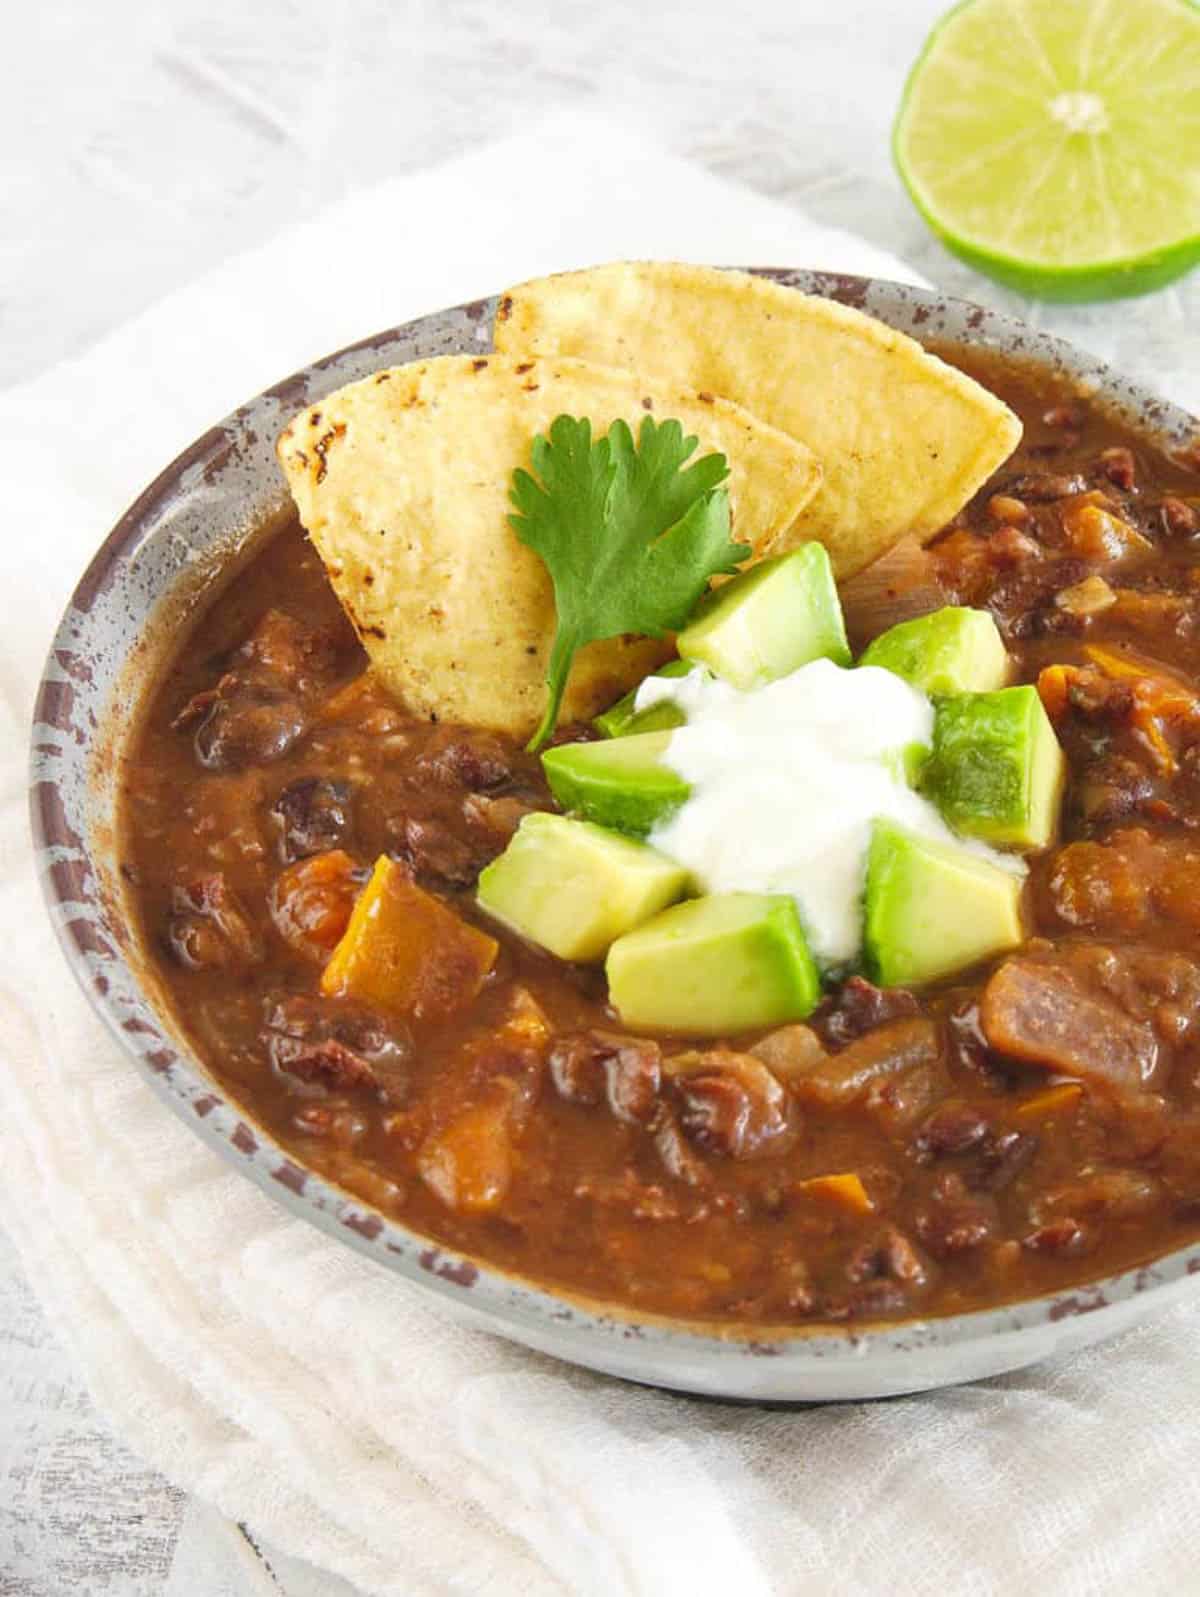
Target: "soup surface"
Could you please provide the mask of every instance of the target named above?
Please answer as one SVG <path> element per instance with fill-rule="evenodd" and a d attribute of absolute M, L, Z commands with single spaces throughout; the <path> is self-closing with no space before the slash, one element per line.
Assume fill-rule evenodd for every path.
<path fill-rule="evenodd" d="M 920 993 L 879 989 L 857 976 L 831 991 L 806 1026 L 708 1041 L 629 1035 L 609 1008 L 602 970 L 561 963 L 487 921 L 474 904 L 475 879 L 530 810 L 554 808 L 537 759 L 489 731 L 413 720 L 371 682 L 360 647 L 299 527 L 283 530 L 212 605 L 164 674 L 125 776 L 122 865 L 178 1021 L 213 1074 L 296 1159 L 439 1242 L 528 1276 L 641 1309 L 750 1324 L 885 1319 L 963 1311 L 1066 1287 L 1152 1257 L 1200 1235 L 1200 474 L 1165 458 L 1044 377 L 961 352 L 948 353 L 1021 414 L 1023 446 L 932 547 L 933 601 L 984 607 L 996 617 L 1021 682 L 1037 682 L 1070 764 L 1061 839 L 1030 862 L 1029 944 L 1017 954 Z M 320 974 L 380 854 L 502 945 L 479 997 L 447 1018 L 417 1022 L 320 992 Z M 906 593 L 881 587 L 867 604 L 845 593 L 855 647 L 906 614 Z"/>

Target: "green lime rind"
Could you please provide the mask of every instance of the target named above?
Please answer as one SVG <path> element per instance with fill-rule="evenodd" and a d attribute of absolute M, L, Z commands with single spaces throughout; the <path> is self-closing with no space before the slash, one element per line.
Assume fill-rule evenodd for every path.
<path fill-rule="evenodd" d="M 917 211 L 947 250 L 983 274 L 1025 296 L 1059 303 L 1082 303 L 1137 296 L 1165 287 L 1200 265 L 1200 229 L 1163 243 L 1161 247 L 1116 257 L 1068 263 L 1053 263 L 1025 258 L 967 237 L 929 201 L 903 147 L 914 90 L 930 61 L 938 55 L 948 26 L 960 15 L 974 8 L 981 0 L 961 0 L 933 28 L 909 72 L 892 130 L 891 147 L 894 165 Z M 1200 0 L 1177 0 L 1181 9 L 1195 14 L 1200 24 Z"/>
<path fill-rule="evenodd" d="M 906 181 L 909 196 L 933 233 L 950 253 L 987 277 L 1027 297 L 1060 303 L 1085 303 L 1140 296 L 1170 285 L 1200 264 L 1200 233 L 1182 241 L 1161 252 L 1078 267 L 1051 267 L 1037 265 L 969 243 L 948 230 Z"/>
<path fill-rule="evenodd" d="M 1048 267 L 1036 265 L 970 244 L 947 230 L 909 187 L 909 195 L 931 230 L 951 253 L 982 274 L 1024 296 L 1059 303 L 1085 303 L 1140 296 L 1170 285 L 1200 264 L 1200 233 L 1162 252 L 1080 267 Z"/>

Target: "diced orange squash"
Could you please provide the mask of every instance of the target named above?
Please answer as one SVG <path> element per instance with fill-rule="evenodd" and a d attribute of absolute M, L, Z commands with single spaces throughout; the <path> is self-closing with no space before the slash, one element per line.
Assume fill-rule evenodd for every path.
<path fill-rule="evenodd" d="M 874 1213 L 875 1206 L 858 1175 L 852 1172 L 825 1175 L 808 1179 L 798 1183 L 798 1191 L 832 1202 L 854 1214 L 864 1215 Z"/>
<path fill-rule="evenodd" d="M 1080 1083 L 1066 1082 L 1048 1088 L 1023 1101 L 1015 1110 L 1015 1116 L 1023 1120 L 1043 1120 L 1055 1115 L 1073 1111 L 1083 1094 Z"/>
<path fill-rule="evenodd" d="M 1165 723 L 1177 720 L 1195 720 L 1200 717 L 1200 697 L 1195 689 L 1165 666 L 1130 651 L 1120 651 L 1088 644 L 1084 651 L 1090 661 L 1112 679 L 1131 681 L 1133 693 L 1131 723 L 1135 732 L 1162 771 L 1173 775 L 1178 766 L 1175 753 L 1165 734 Z"/>
<path fill-rule="evenodd" d="M 1153 546 L 1135 527 L 1098 504 L 1076 502 L 1063 511 L 1062 519 L 1072 550 L 1086 559 L 1105 562 L 1121 561 L 1136 553 L 1152 552 Z"/>
<path fill-rule="evenodd" d="M 1055 909 L 1060 918 L 1075 927 L 1129 933 L 1140 931 L 1153 911 L 1151 888 L 1161 872 L 1161 858 L 1148 833 L 1126 833 L 1119 843 L 1098 843 L 1088 840 L 1071 843 L 1057 854 L 1050 881 Z"/>
<path fill-rule="evenodd" d="M 380 1005 L 420 1020 L 441 1020 L 473 1001 L 496 960 L 498 943 L 413 883 L 402 867 L 382 855 L 353 910 L 348 927 L 323 971 L 321 989 L 327 996 L 345 996 Z"/>
<path fill-rule="evenodd" d="M 503 1202 L 513 1175 L 513 1154 L 510 1125 L 511 1094 L 502 1091 L 468 1109 L 425 1143 L 418 1154 L 417 1168 L 427 1187 L 448 1207 L 461 1215 L 493 1212 Z"/>
<path fill-rule="evenodd" d="M 1119 624 L 1130 629 L 1148 639 L 1168 636 L 1180 631 L 1188 624 L 1193 612 L 1194 599 L 1184 594 L 1156 592 L 1147 593 L 1126 588 L 1113 589 L 1115 602 L 1111 609 L 1111 618 Z"/>
<path fill-rule="evenodd" d="M 551 1037 L 551 1025 L 545 1012 L 525 987 L 517 987 L 512 992 L 502 1019 L 490 1036 L 503 1048 L 517 1052 L 539 1053 L 548 1048 Z"/>
<path fill-rule="evenodd" d="M 326 958 L 346 932 L 358 890 L 353 859 L 344 850 L 331 850 L 298 860 L 281 872 L 270 894 L 269 907 L 276 928 L 289 946 L 309 958 L 319 961 Z"/>
<path fill-rule="evenodd" d="M 1086 644 L 1083 649 L 1087 658 L 1111 678 L 1132 680 L 1145 685 L 1145 696 L 1159 714 L 1189 714 L 1196 710 L 1199 696 L 1196 690 L 1160 663 L 1133 651 L 1112 649 L 1096 644 Z"/>
<path fill-rule="evenodd" d="M 1069 690 L 1072 668 L 1059 664 L 1054 664 L 1043 669 L 1039 674 L 1037 684 L 1039 695 L 1047 714 L 1052 721 L 1059 721 L 1066 712 L 1069 705 Z"/>

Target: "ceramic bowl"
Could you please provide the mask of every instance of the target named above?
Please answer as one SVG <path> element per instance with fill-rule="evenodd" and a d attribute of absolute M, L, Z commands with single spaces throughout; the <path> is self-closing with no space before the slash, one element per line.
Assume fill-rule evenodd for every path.
<path fill-rule="evenodd" d="M 811 1328 L 779 1334 L 670 1321 L 561 1294 L 445 1250 L 295 1163 L 207 1072 L 172 1028 L 116 865 L 114 816 L 122 756 L 143 699 L 188 618 L 289 509 L 272 448 L 292 414 L 379 367 L 450 353 L 488 351 L 495 301 L 486 300 L 436 313 L 343 350 L 276 385 L 213 428 L 165 469 L 123 516 L 82 577 L 53 642 L 35 713 L 31 799 L 34 838 L 48 903 L 68 963 L 130 1061 L 191 1129 L 280 1203 L 442 1301 L 470 1323 L 574 1363 L 645 1383 L 729 1398 L 785 1400 L 857 1399 L 912 1392 L 997 1374 L 1110 1336 L 1178 1298 L 1200 1266 L 1200 1244 L 1179 1249 L 1150 1264 L 1066 1293 L 991 1310 L 879 1328 Z M 917 337 L 983 345 L 1063 373 L 1093 389 L 1135 426 L 1170 448 L 1186 444 L 1196 433 L 1197 422 L 1067 345 L 979 307 L 889 282 L 773 269 L 764 276 L 856 306 Z"/>

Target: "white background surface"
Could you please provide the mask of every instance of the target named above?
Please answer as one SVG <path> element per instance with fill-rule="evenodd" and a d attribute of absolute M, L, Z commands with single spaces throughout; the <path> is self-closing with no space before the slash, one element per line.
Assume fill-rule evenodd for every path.
<path fill-rule="evenodd" d="M 916 220 L 891 172 L 886 137 L 904 74 L 942 0 L 798 0 L 776 5 L 764 0 L 608 0 L 607 4 L 306 0 L 105 0 L 38 0 L 5 17 L 6 79 L 0 101 L 0 386 L 21 381 L 74 354 L 165 293 L 366 182 L 425 167 L 531 123 L 560 106 L 586 104 L 653 133 L 678 154 L 899 253 L 935 282 L 996 304 L 1012 303 L 944 255 Z M 292 1597 L 330 1597 L 347 1589 L 281 1562 L 272 1576 L 226 1525 L 147 1471 L 107 1434 L 30 1294 L 0 1233 L 0 1597 L 59 1597 L 67 1591 L 114 1597 L 236 1597 L 281 1586 Z M 1164 369 L 1185 370 L 1196 354 L 1199 284 L 1141 306 L 1067 313 L 1066 332 L 1118 358 L 1135 345 L 1142 365 L 1159 348 Z M 529 172 L 530 205 L 554 205 Z"/>

